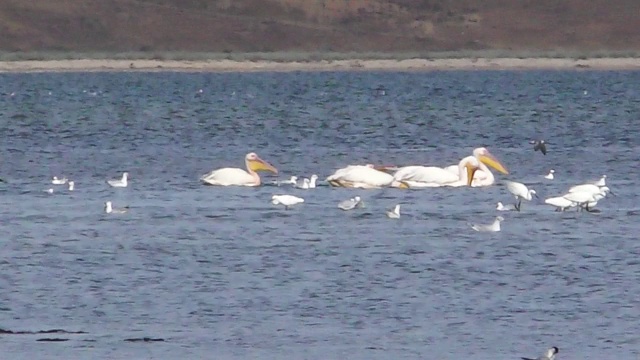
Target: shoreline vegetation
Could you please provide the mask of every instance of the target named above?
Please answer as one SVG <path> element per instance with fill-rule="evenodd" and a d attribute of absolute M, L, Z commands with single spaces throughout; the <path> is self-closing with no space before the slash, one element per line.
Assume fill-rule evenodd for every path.
<path fill-rule="evenodd" d="M 599 70 L 640 70 L 640 52 L 635 51 L 613 52 L 584 52 L 564 51 L 542 52 L 516 52 L 492 50 L 480 51 L 389 53 L 315 53 L 289 52 L 249 53 L 196 53 L 174 52 L 83 53 L 63 52 L 0 53 L 0 72 L 69 72 L 114 71 L 174 71 L 197 72 L 304 71 L 425 71 L 448 70 Z"/>

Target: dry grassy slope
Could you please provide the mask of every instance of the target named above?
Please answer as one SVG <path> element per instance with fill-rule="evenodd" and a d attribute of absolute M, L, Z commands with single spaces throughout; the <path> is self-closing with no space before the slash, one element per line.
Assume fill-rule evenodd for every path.
<path fill-rule="evenodd" d="M 640 13 L 640 1 L 634 0 L 302 0 L 2 0 L 0 6 L 0 50 L 9 51 L 59 50 L 78 51 L 224 51 L 243 52 L 268 51 L 405 51 L 491 49 L 536 50 L 640 50 L 640 33 L 637 20 Z"/>

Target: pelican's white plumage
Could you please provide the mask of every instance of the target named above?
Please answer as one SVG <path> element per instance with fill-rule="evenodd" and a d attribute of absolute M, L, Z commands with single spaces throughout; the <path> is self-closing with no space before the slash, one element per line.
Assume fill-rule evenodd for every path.
<path fill-rule="evenodd" d="M 555 170 L 551 169 L 547 175 L 546 174 L 545 179 L 553 180 L 554 178 L 554 174 Z"/>
<path fill-rule="evenodd" d="M 400 218 L 400 204 L 396 204 L 398 205 L 395 205 L 394 209 L 386 212 L 387 217 L 394 219 L 396 219 Z"/>
<path fill-rule="evenodd" d="M 247 170 L 236 168 L 225 168 L 214 170 L 207 174 L 204 175 L 199 179 L 208 185 L 225 186 L 258 186 L 262 183 L 260 177 L 257 173 L 257 171 L 269 171 L 277 175 L 277 169 L 260 158 L 257 154 L 252 152 L 245 156 L 245 163 Z"/>
<path fill-rule="evenodd" d="M 473 156 L 468 156 L 460 160 L 454 171 L 453 165 L 445 168 L 430 166 L 410 166 L 399 168 L 394 175 L 395 180 L 406 184 L 413 188 L 436 187 L 449 186 L 449 187 L 472 186 L 476 187 L 481 186 L 488 186 L 494 183 L 495 179 L 486 164 L 505 174 L 509 174 L 507 170 L 486 148 L 476 148 L 473 152 Z M 472 179 L 471 184 L 468 179 Z M 481 174 L 477 175 L 479 171 Z"/>
<path fill-rule="evenodd" d="M 58 179 L 56 176 L 54 176 L 51 182 L 52 184 L 57 185 L 62 185 L 66 183 L 67 183 L 67 179 L 63 177 L 62 179 Z"/>
<path fill-rule="evenodd" d="M 124 172 L 121 179 L 109 180 L 106 182 L 112 187 L 127 187 L 128 185 L 128 172 Z"/>
<path fill-rule="evenodd" d="M 521 183 L 512 181 L 505 180 L 506 187 L 511 194 L 515 196 L 516 200 L 518 201 L 515 207 L 517 211 L 520 211 L 521 202 L 523 199 L 528 201 L 532 200 L 533 195 L 536 195 L 536 191 L 532 189 L 528 189 L 527 186 Z"/>
<path fill-rule="evenodd" d="M 338 170 L 333 174 L 327 177 L 326 181 L 332 186 L 354 188 L 370 189 L 386 187 L 395 185 L 394 178 L 393 176 L 385 172 L 377 170 L 371 165 L 351 165 Z"/>
<path fill-rule="evenodd" d="M 272 203 L 275 205 L 283 205 L 287 209 L 294 205 L 299 204 L 304 202 L 304 199 L 296 196 L 290 195 L 273 195 L 272 198 Z"/>
<path fill-rule="evenodd" d="M 358 196 L 354 196 L 356 197 L 341 202 L 338 204 L 338 208 L 345 211 L 351 210 L 359 206 L 360 206 L 362 199 Z"/>
<path fill-rule="evenodd" d="M 485 225 L 483 224 L 473 224 L 472 227 L 475 231 L 482 232 L 497 232 L 501 231 L 501 227 L 500 223 L 505 219 L 501 216 L 497 216 L 494 221 L 493 223 Z"/>

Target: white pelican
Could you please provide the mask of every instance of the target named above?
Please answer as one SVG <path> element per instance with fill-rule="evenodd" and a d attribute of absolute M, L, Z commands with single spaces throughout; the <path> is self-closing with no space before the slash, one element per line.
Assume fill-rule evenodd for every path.
<path fill-rule="evenodd" d="M 510 181 L 505 180 L 505 183 L 509 192 L 514 195 L 517 201 L 518 201 L 515 207 L 518 212 L 520 209 L 522 199 L 529 201 L 531 201 L 534 194 L 537 197 L 536 191 L 532 189 L 528 189 L 526 185 L 518 182 Z"/>
<path fill-rule="evenodd" d="M 497 211 L 510 211 L 515 210 L 515 206 L 510 204 L 506 205 L 503 205 L 502 202 L 498 202 L 496 208 Z"/>
<path fill-rule="evenodd" d="M 558 196 L 560 197 L 554 197 L 545 199 L 544 203 L 555 207 L 556 207 L 555 211 L 563 211 L 576 205 L 574 202 L 566 199 L 562 196 Z"/>
<path fill-rule="evenodd" d="M 67 179 L 63 177 L 62 179 L 58 179 L 56 176 L 54 176 L 51 182 L 52 184 L 57 185 L 62 185 L 66 183 L 67 183 Z"/>
<path fill-rule="evenodd" d="M 473 224 L 472 227 L 475 231 L 482 232 L 497 232 L 501 231 L 501 228 L 500 223 L 505 219 L 501 216 L 497 216 L 494 221 L 493 223 L 487 225 L 479 224 Z"/>
<path fill-rule="evenodd" d="M 105 201 L 105 213 L 111 214 L 110 213 L 118 214 L 122 214 L 127 212 L 126 208 L 124 209 L 117 209 L 112 207 L 112 203 L 111 201 L 107 201 L 106 203 Z"/>
<path fill-rule="evenodd" d="M 382 171 L 375 169 L 373 165 L 367 164 L 369 165 L 351 165 L 338 170 L 326 179 L 326 180 L 331 186 L 353 188 L 372 189 L 390 186 L 395 187 L 405 188 L 408 186 L 394 181 L 394 176 Z"/>
<path fill-rule="evenodd" d="M 68 191 L 73 191 L 74 189 L 74 185 L 75 185 L 74 181 L 69 181 L 68 184 Z"/>
<path fill-rule="evenodd" d="M 495 179 L 492 173 L 486 165 L 490 166 L 504 174 L 508 174 L 508 170 L 485 148 L 476 148 L 473 152 L 473 156 L 469 156 L 462 159 L 458 164 L 456 173 L 451 172 L 449 167 L 445 168 L 418 166 L 410 166 L 401 168 L 395 173 L 394 178 L 396 181 L 405 183 L 411 187 L 433 187 L 450 186 L 454 187 L 465 186 L 488 186 L 494 183 Z M 479 172 L 483 174 L 479 176 L 475 176 Z"/>
<path fill-rule="evenodd" d="M 387 217 L 392 219 L 396 219 L 400 218 L 400 204 L 396 204 L 393 210 L 390 210 L 386 212 Z"/>
<path fill-rule="evenodd" d="M 555 360 L 556 356 L 559 352 L 559 348 L 557 347 L 552 347 L 545 352 L 545 354 L 537 358 L 530 358 L 522 357 L 523 360 Z"/>
<path fill-rule="evenodd" d="M 208 185 L 231 186 L 259 186 L 261 183 L 260 176 L 255 172 L 260 171 L 269 171 L 277 175 L 277 169 L 263 160 L 259 158 L 257 154 L 252 152 L 245 156 L 245 162 L 247 171 L 237 168 L 225 168 L 214 170 L 207 174 L 204 175 L 199 179 Z"/>
<path fill-rule="evenodd" d="M 603 175 L 599 180 L 594 182 L 593 184 L 600 187 L 606 185 L 606 180 L 607 176 L 605 175 Z"/>
<path fill-rule="evenodd" d="M 362 201 L 360 197 L 358 196 L 354 196 L 356 197 L 340 202 L 337 207 L 345 211 L 351 210 L 359 206 L 361 206 Z"/>
<path fill-rule="evenodd" d="M 555 172 L 552 168 L 547 175 L 546 174 L 545 179 L 553 180 L 554 178 L 554 172 Z"/>
<path fill-rule="evenodd" d="M 272 198 L 272 203 L 275 205 L 280 205 L 278 204 L 284 205 L 285 209 L 289 209 L 291 206 L 305 202 L 304 201 L 304 199 L 296 196 L 290 195 L 273 195 Z"/>
<path fill-rule="evenodd" d="M 109 180 L 107 180 L 107 183 L 112 187 L 127 187 L 128 185 L 128 172 L 124 172 L 121 179 Z"/>

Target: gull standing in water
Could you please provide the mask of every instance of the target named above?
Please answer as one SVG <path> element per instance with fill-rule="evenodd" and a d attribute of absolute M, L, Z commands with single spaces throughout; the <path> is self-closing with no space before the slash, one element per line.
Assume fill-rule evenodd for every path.
<path fill-rule="evenodd" d="M 272 203 L 275 205 L 282 205 L 288 210 L 291 206 L 305 202 L 304 201 L 304 199 L 296 196 L 290 195 L 273 195 L 272 198 Z"/>
<path fill-rule="evenodd" d="M 51 182 L 52 184 L 57 185 L 62 185 L 66 183 L 67 183 L 67 179 L 63 177 L 62 179 L 58 179 L 56 176 L 54 176 Z"/>
<path fill-rule="evenodd" d="M 532 358 L 522 357 L 523 360 L 554 360 L 559 351 L 559 347 L 553 347 L 549 349 L 548 349 L 545 354 L 537 358 Z"/>
<path fill-rule="evenodd" d="M 508 190 L 511 194 L 515 196 L 516 200 L 518 201 L 514 208 L 519 212 L 521 208 L 520 209 L 522 199 L 529 201 L 531 201 L 534 194 L 537 197 L 536 191 L 532 189 L 528 189 L 527 186 L 521 183 L 512 181 L 505 181 Z"/>
<path fill-rule="evenodd" d="M 279 186 L 288 184 L 295 185 L 297 182 L 297 176 L 290 176 L 292 177 L 288 180 L 277 180 L 273 182 L 273 184 Z"/>
<path fill-rule="evenodd" d="M 345 211 L 351 210 L 357 207 L 361 204 L 361 198 L 358 196 L 354 196 L 356 197 L 340 202 L 337 207 Z"/>
<path fill-rule="evenodd" d="M 555 172 L 552 168 L 547 175 L 546 174 L 545 179 L 553 180 L 554 178 L 554 172 Z"/>
<path fill-rule="evenodd" d="M 396 204 L 398 205 L 395 205 L 394 209 L 386 212 L 387 217 L 393 219 L 399 219 L 400 217 L 400 204 Z"/>
<path fill-rule="evenodd" d="M 74 181 L 69 181 L 68 184 L 68 191 L 73 191 L 74 189 L 74 185 L 75 185 Z"/>
<path fill-rule="evenodd" d="M 123 214 L 127 212 L 127 210 L 126 208 L 122 209 L 114 208 L 112 207 L 112 203 L 111 201 L 107 201 L 106 203 L 105 201 L 105 213 L 109 214 L 113 213 L 114 214 Z"/>
<path fill-rule="evenodd" d="M 481 224 L 472 224 L 472 229 L 479 232 L 497 232 L 501 231 L 501 228 L 500 223 L 505 219 L 501 216 L 497 216 L 494 221 L 493 223 L 487 225 Z"/>
<path fill-rule="evenodd" d="M 314 174 L 315 175 L 312 175 L 310 179 L 306 178 L 300 181 L 300 180 L 296 182 L 294 186 L 298 188 L 305 189 L 312 189 L 316 187 L 316 182 L 318 178 L 318 176 Z"/>
<path fill-rule="evenodd" d="M 128 185 L 128 172 L 124 172 L 121 179 L 108 180 L 107 183 L 112 187 L 127 187 Z"/>

